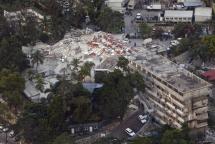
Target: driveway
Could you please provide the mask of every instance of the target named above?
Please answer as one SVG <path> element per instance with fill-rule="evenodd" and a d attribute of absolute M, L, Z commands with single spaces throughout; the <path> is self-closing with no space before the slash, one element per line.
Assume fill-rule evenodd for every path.
<path fill-rule="evenodd" d="M 143 114 L 143 110 L 139 109 L 141 110 L 139 110 L 125 120 L 123 120 L 121 124 L 114 129 L 113 130 L 110 135 L 110 136 L 115 137 L 121 140 L 126 139 L 130 138 L 129 137 L 127 133 L 125 131 L 126 128 L 130 128 L 136 133 L 142 128 L 143 124 L 139 121 L 138 116 L 139 114 Z"/>

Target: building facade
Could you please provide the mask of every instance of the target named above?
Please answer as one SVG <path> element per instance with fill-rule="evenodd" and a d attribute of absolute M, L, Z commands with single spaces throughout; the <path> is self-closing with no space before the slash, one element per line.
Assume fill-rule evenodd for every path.
<path fill-rule="evenodd" d="M 203 22 L 210 21 L 212 18 L 212 8 L 208 7 L 197 7 L 199 8 L 195 8 L 195 13 L 194 14 L 195 18 L 195 22 Z"/>
<path fill-rule="evenodd" d="M 165 10 L 164 19 L 166 22 L 192 22 L 193 15 L 193 11 L 189 11 L 177 10 Z"/>
<path fill-rule="evenodd" d="M 184 122 L 187 122 L 189 127 L 192 128 L 203 130 L 207 129 L 208 112 L 208 97 L 211 91 L 210 86 L 212 85 L 207 82 L 181 67 L 172 62 L 166 58 L 158 55 L 151 54 L 147 54 L 130 59 L 130 67 L 135 70 L 139 71 L 143 76 L 145 81 L 146 87 L 146 91 L 144 95 L 144 100 L 147 100 L 148 103 L 152 104 L 153 110 L 153 115 L 157 121 L 163 124 L 168 124 L 173 127 L 177 128 L 181 128 Z"/>

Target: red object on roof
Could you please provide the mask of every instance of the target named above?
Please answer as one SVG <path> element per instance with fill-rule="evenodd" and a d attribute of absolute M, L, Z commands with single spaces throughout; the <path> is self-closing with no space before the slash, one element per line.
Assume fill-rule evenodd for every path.
<path fill-rule="evenodd" d="M 210 70 L 204 73 L 202 73 L 202 76 L 206 77 L 207 79 L 212 81 L 215 80 L 215 70 Z"/>

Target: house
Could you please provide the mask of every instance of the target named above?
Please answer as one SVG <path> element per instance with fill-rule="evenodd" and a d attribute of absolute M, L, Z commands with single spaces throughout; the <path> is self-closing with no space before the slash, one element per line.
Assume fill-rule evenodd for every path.
<path fill-rule="evenodd" d="M 193 15 L 193 11 L 176 10 L 165 10 L 164 16 L 164 20 L 167 22 L 192 22 Z"/>
<path fill-rule="evenodd" d="M 208 21 L 212 19 L 212 8 L 208 7 L 197 7 L 199 8 L 195 8 L 194 16 L 195 18 L 195 22 L 204 22 Z"/>

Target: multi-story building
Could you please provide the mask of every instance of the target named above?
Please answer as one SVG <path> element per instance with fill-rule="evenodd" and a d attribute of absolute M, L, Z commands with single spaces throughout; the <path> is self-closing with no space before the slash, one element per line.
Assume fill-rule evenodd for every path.
<path fill-rule="evenodd" d="M 148 51 L 140 55 L 129 57 L 130 64 L 129 64 L 132 69 L 136 70 L 142 74 L 144 78 L 146 86 L 146 91 L 144 95 L 144 99 L 151 103 L 154 110 L 153 115 L 157 121 L 163 124 L 168 124 L 176 128 L 181 128 L 183 123 L 187 121 L 189 128 L 195 128 L 200 130 L 204 130 L 207 126 L 208 114 L 208 97 L 210 93 L 211 84 L 200 78 L 192 73 L 188 71 L 164 57 L 159 55 L 153 54 Z"/>

